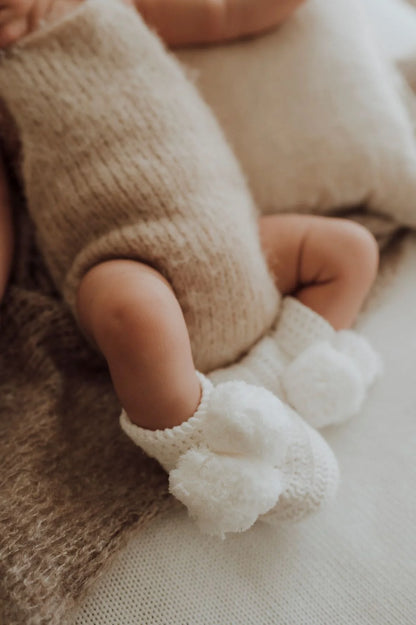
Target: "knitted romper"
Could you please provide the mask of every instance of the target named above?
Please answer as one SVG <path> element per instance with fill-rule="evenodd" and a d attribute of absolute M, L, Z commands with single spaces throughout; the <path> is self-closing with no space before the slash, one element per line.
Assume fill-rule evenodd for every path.
<path fill-rule="evenodd" d="M 7 156 L 17 163 L 17 171 L 25 196 L 27 208 L 35 225 L 37 242 L 53 281 L 76 317 L 76 292 L 85 273 L 95 265 L 108 259 L 127 258 L 145 262 L 160 271 L 171 283 L 185 316 L 196 367 L 204 372 L 234 361 L 263 335 L 276 319 L 279 297 L 262 254 L 257 229 L 257 217 L 244 178 L 215 120 L 178 64 L 134 11 L 114 0 L 89 0 L 64 20 L 34 33 L 5 53 L 0 62 L 0 97 L 8 122 L 1 128 Z"/>

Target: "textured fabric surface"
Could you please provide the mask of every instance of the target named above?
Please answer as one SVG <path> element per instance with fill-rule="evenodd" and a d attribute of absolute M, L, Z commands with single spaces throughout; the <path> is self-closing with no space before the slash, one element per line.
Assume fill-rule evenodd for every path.
<path fill-rule="evenodd" d="M 315 511 L 335 495 L 338 486 L 339 470 L 332 452 L 318 432 L 309 426 L 297 413 L 266 389 L 248 384 L 238 379 L 215 386 L 205 377 L 200 375 L 202 390 L 201 402 L 196 412 L 188 421 L 169 429 L 152 431 L 135 426 L 123 410 L 120 421 L 123 429 L 137 445 L 158 461 L 169 473 L 169 491 L 184 503 L 202 531 L 211 535 L 225 537 L 226 533 L 245 531 L 260 518 L 272 523 L 282 520 L 298 520 Z"/>
<path fill-rule="evenodd" d="M 330 340 L 337 334 L 331 325 L 321 317 L 292 297 L 286 297 L 282 299 L 277 321 L 274 328 L 253 347 L 248 354 L 238 362 L 225 368 L 218 369 L 210 372 L 209 378 L 215 384 L 234 379 L 240 379 L 252 384 L 256 384 L 269 389 L 284 400 L 284 394 L 281 385 L 281 375 L 290 361 L 315 342 Z"/>
<path fill-rule="evenodd" d="M 159 467 L 133 448 L 118 426 L 119 405 L 103 362 L 86 345 L 72 319 L 54 292 L 50 279 L 40 263 L 31 239 L 27 237 L 21 220 L 19 242 L 25 245 L 15 267 L 13 284 L 2 306 L 0 348 L 0 619 L 5 625 L 37 623 L 63 623 L 76 598 L 121 543 L 132 526 L 140 527 L 167 505 L 166 477 Z"/>
<path fill-rule="evenodd" d="M 327 625 L 413 625 L 416 621 L 416 542 L 414 533 L 416 466 L 414 460 L 416 437 L 415 403 L 416 337 L 414 330 L 414 312 L 416 305 L 416 240 L 412 237 L 398 255 L 386 262 L 358 326 L 383 355 L 385 373 L 360 415 L 342 427 L 326 429 L 325 434 L 340 462 L 342 480 L 337 500 L 317 516 L 297 525 L 282 525 L 277 529 L 258 523 L 247 533 L 221 541 L 202 536 L 181 508 L 172 510 L 132 538 L 89 596 L 74 620 L 74 625 L 182 625 L 186 623 L 202 625 Z"/>
<path fill-rule="evenodd" d="M 269 329 L 277 314 L 278 295 L 261 251 L 255 209 L 242 174 L 214 118 L 176 62 L 144 24 L 137 12 L 115 0 L 90 0 L 60 23 L 35 33 L 5 53 L 0 63 L 0 95 L 17 127 L 22 162 L 20 171 L 28 209 L 35 225 L 38 244 L 54 282 L 75 315 L 76 295 L 80 280 L 92 266 L 113 258 L 132 258 L 146 263 L 160 271 L 172 286 L 184 314 L 196 367 L 203 371 L 232 362 Z"/>
<path fill-rule="evenodd" d="M 0 530 L 0 603 L 4 625 L 62 624 L 69 619 L 71 609 L 103 569 L 134 527 L 138 529 L 172 503 L 167 501 L 166 478 L 154 463 L 145 459 L 120 431 L 117 424 L 119 408 L 103 363 L 85 344 L 61 302 L 52 282 L 40 260 L 33 236 L 33 226 L 23 211 L 17 213 L 19 236 L 12 285 L 2 309 L 0 347 L 0 476 L 1 483 Z M 336 556 L 341 564 L 352 558 L 352 568 L 337 574 L 328 566 L 328 560 L 320 561 L 329 599 L 315 610 L 322 623 L 326 611 L 338 616 L 339 594 L 345 599 L 341 618 L 368 614 L 376 595 L 371 583 L 375 559 L 386 541 L 391 559 L 389 573 L 379 574 L 377 579 L 385 597 L 389 596 L 393 581 L 402 577 L 403 584 L 394 588 L 399 608 L 380 608 L 376 614 L 408 616 L 411 593 L 409 569 L 402 569 L 413 561 L 404 543 L 408 532 L 397 505 L 408 492 L 398 475 L 394 490 L 389 486 L 392 467 L 397 469 L 403 462 L 392 453 L 392 464 L 369 472 L 367 446 L 379 446 L 388 454 L 392 440 L 390 423 L 384 427 L 384 439 L 374 438 L 374 431 L 369 429 L 361 440 L 360 485 L 368 484 L 371 515 L 357 518 L 346 508 L 347 531 L 334 528 L 332 545 L 344 545 L 346 549 Z M 243 573 L 239 581 L 246 589 L 245 596 L 227 598 L 227 583 L 217 586 L 218 573 L 208 574 L 198 565 L 192 578 L 199 581 L 198 570 L 205 579 L 205 593 L 210 588 L 219 592 L 223 605 L 238 608 L 275 606 L 276 590 L 258 603 L 255 590 L 268 586 L 262 560 L 263 552 L 271 553 L 268 542 L 258 560 L 260 580 L 251 585 L 253 592 L 247 593 L 247 575 Z M 141 589 L 147 590 L 144 597 L 134 589 L 146 607 L 149 600 L 166 607 L 183 605 L 184 591 L 193 607 L 201 603 L 190 583 L 165 604 L 163 596 L 150 594 L 146 574 L 140 572 Z M 391 224 L 373 215 L 370 223 L 382 242 L 389 240 L 392 231 Z M 307 564 L 320 554 L 327 540 L 321 536 L 310 545 L 310 560 L 298 559 L 298 567 L 314 572 Z M 302 547 L 302 542 L 286 551 L 284 579 L 293 580 L 294 556 Z M 382 478 L 392 505 L 378 514 L 385 497 L 380 488 L 371 490 L 376 475 Z M 397 400 L 408 401 L 404 392 L 393 399 L 384 396 L 382 409 L 397 414 Z M 367 597 L 352 584 L 361 571 L 368 574 L 369 593 Z M 400 353 L 391 369 L 393 390 L 403 361 Z M 311 598 L 311 579 L 324 579 L 319 576 L 300 582 L 305 589 L 303 607 Z M 343 463 L 355 463 L 357 448 L 348 447 L 348 438 Z M 192 530 L 169 549 L 192 545 Z M 350 493 L 345 502 L 354 506 L 353 489 L 357 486 L 352 479 L 344 493 Z M 373 519 L 377 541 L 364 546 Z M 355 532 L 363 538 L 360 551 L 354 552 Z M 359 598 L 358 604 L 347 603 L 347 596 L 355 590 Z M 279 605 L 290 614 L 290 605 L 282 593 Z M 411 346 L 408 333 L 400 348 L 405 354 Z M 207 612 L 216 608 L 219 615 L 221 602 L 213 601 Z M 403 423 L 406 441 L 410 440 L 410 426 Z M 389 355 L 394 355 L 395 338 L 388 345 Z M 120 592 L 120 600 L 129 611 L 128 599 Z M 242 544 L 254 556 L 247 543 L 236 543 L 239 552 Z M 177 570 L 171 569 L 171 581 L 177 580 Z M 165 562 L 150 555 L 155 566 Z M 163 544 L 161 529 L 154 541 Z M 148 610 L 145 623 L 151 623 L 153 618 Z M 403 296 L 404 311 L 410 314 L 412 301 L 407 309 Z M 364 214 L 358 209 L 354 217 L 362 219 Z M 114 622 L 129 622 L 116 615 Z M 202 554 L 206 549 L 211 543 L 202 543 Z M 194 561 L 184 549 L 187 561 Z M 344 587 L 337 585 L 339 579 L 344 580 Z M 254 81 L 251 90 L 259 92 Z M 273 167 L 273 180 L 279 178 Z M 237 555 L 230 552 L 231 563 Z M 337 452 L 345 441 L 340 439 Z M 413 412 L 410 401 L 406 409 Z"/>
<path fill-rule="evenodd" d="M 382 367 L 379 357 L 367 340 L 353 330 L 336 332 L 328 322 L 294 297 L 283 297 L 275 326 L 239 361 L 227 367 L 212 371 L 208 378 L 216 384 L 230 380 L 243 380 L 247 383 L 265 387 L 291 406 L 302 418 L 315 427 L 322 427 L 344 421 L 358 412 L 372 383 Z"/>

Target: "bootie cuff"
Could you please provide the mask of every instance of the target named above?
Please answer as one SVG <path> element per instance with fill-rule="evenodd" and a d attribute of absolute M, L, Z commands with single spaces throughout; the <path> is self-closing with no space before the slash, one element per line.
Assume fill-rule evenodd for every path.
<path fill-rule="evenodd" d="M 319 341 L 332 341 L 336 333 L 333 327 L 321 316 L 295 298 L 287 296 L 283 299 L 280 313 L 277 323 L 277 327 L 273 334 L 274 337 L 279 346 L 290 360 L 295 358 L 311 345 Z"/>
<path fill-rule="evenodd" d="M 147 455 L 158 460 L 162 467 L 168 472 L 175 467 L 180 456 L 191 448 L 199 445 L 203 437 L 203 423 L 207 409 L 208 397 L 212 388 L 211 383 L 204 375 L 197 373 L 201 386 L 201 399 L 198 408 L 192 417 L 178 426 L 161 430 L 151 430 L 140 427 L 131 422 L 126 412 L 123 410 L 120 416 L 120 425 L 123 430 L 135 444 L 142 448 Z"/>

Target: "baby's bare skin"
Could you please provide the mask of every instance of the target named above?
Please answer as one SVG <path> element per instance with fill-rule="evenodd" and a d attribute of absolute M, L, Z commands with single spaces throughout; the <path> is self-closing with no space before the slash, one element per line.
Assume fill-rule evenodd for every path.
<path fill-rule="evenodd" d="M 37 29 L 43 22 L 58 19 L 65 16 L 84 0 L 0 0 L 0 48 L 4 48 L 13 44 Z"/>
<path fill-rule="evenodd" d="M 150 429 L 160 429 L 177 425 L 188 419 L 195 411 L 200 399 L 200 387 L 193 362 L 189 338 L 182 311 L 170 286 L 157 271 L 139 262 L 120 259 L 101 263 L 89 271 L 81 282 L 77 303 L 79 319 L 83 330 L 97 346 L 107 360 L 116 393 L 132 422 Z M 278 288 L 283 295 L 291 294 L 328 320 L 335 329 L 348 328 L 352 325 L 377 273 L 378 251 L 375 240 L 366 229 L 349 221 L 330 218 L 295 215 L 262 216 L 259 221 L 259 235 L 264 252 Z M 262 5 L 269 8 L 262 14 L 260 0 L 217 0 L 148 0 L 136 0 L 136 6 L 145 5 L 145 19 L 166 34 L 167 43 L 192 42 L 196 36 L 202 41 L 212 41 L 251 34 L 277 24 L 300 4 L 300 0 L 269 0 Z M 36 29 L 40 21 L 58 19 L 78 6 L 81 0 L 0 0 L 0 48 L 9 45 Z M 10 200 L 4 168 L 0 162 L 0 299 L 4 293 L 9 273 L 13 244 Z M 176 8 L 182 24 L 176 31 L 176 39 L 166 31 L 162 8 L 168 3 Z M 214 4 L 219 12 L 213 22 L 202 22 L 195 11 L 212 11 Z M 225 2 L 232 17 L 224 18 Z M 174 24 L 170 13 L 169 29 Z"/>
<path fill-rule="evenodd" d="M 163 40 L 170 46 L 181 46 L 195 44 L 217 43 L 255 35 L 275 27 L 282 23 L 305 0 L 134 0 L 134 4 L 149 25 L 156 30 Z"/>
<path fill-rule="evenodd" d="M 255 35 L 275 27 L 282 23 L 304 0 L 120 0 L 127 4 L 134 5 L 145 20 L 170 47 L 194 44 L 215 43 Z M 44 21 L 48 22 L 62 17 L 76 8 L 83 0 L 0 0 L 0 48 L 11 45 L 32 32 Z"/>

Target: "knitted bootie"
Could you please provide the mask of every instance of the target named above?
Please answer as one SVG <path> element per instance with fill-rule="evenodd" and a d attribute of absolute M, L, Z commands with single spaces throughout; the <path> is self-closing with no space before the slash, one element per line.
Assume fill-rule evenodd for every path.
<path fill-rule="evenodd" d="M 127 435 L 150 456 L 156 458 L 169 474 L 169 488 L 171 493 L 186 506 L 191 517 L 195 520 L 202 532 L 223 537 L 229 532 L 247 531 L 259 517 L 271 523 L 277 520 L 298 519 L 315 510 L 335 493 L 338 480 L 337 463 L 331 451 L 319 434 L 302 421 L 293 411 L 267 390 L 241 382 L 228 382 L 214 387 L 206 377 L 199 373 L 202 389 L 202 397 L 198 409 L 190 419 L 179 426 L 164 430 L 152 431 L 133 425 L 124 410 L 120 418 L 121 426 Z"/>
<path fill-rule="evenodd" d="M 213 372 L 208 376 L 214 384 L 237 379 L 263 386 L 288 403 L 315 428 L 342 422 L 357 413 L 363 404 L 368 389 L 381 370 L 381 361 L 366 339 L 352 330 L 335 331 L 325 319 L 293 297 L 285 297 L 282 303 L 281 311 L 274 330 L 261 339 L 239 363 Z"/>

